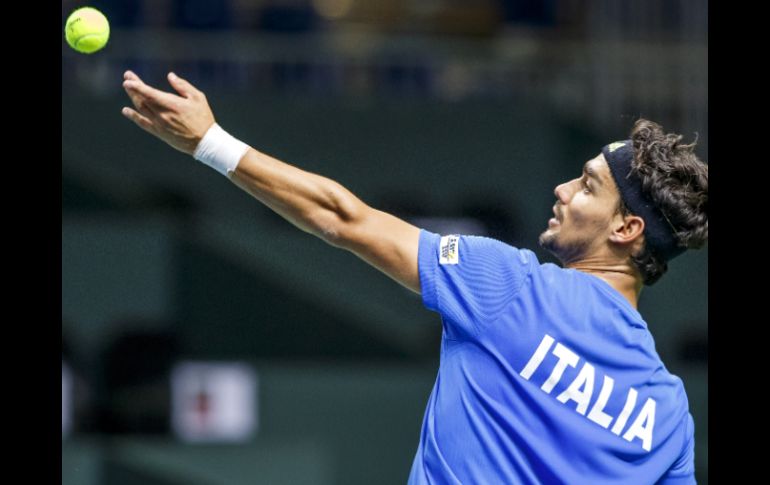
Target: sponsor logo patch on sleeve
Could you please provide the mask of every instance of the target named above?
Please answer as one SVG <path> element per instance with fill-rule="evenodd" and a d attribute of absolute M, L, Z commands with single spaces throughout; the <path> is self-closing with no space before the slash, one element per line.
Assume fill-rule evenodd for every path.
<path fill-rule="evenodd" d="M 442 265 L 450 264 L 451 265 L 459 263 L 459 236 L 455 235 L 441 236 L 440 245 L 440 258 L 439 263 Z"/>

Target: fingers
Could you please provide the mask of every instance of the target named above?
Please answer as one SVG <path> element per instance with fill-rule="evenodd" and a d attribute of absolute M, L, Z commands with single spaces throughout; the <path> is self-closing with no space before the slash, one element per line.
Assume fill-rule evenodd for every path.
<path fill-rule="evenodd" d="M 155 115 L 155 113 L 146 101 L 146 99 L 135 91 L 126 89 L 126 91 L 134 106 L 138 112 L 145 116 Z"/>
<path fill-rule="evenodd" d="M 179 98 L 178 96 L 155 89 L 138 80 L 128 79 L 123 82 L 123 86 L 129 96 L 133 98 L 134 96 L 142 98 L 151 108 L 157 107 L 167 109 L 173 108 Z"/>
<path fill-rule="evenodd" d="M 124 80 L 133 80 L 141 82 L 144 82 L 132 71 L 128 70 L 124 72 Z"/>
<path fill-rule="evenodd" d="M 124 116 L 132 121 L 141 128 L 150 133 L 154 134 L 154 124 L 150 119 L 134 110 L 125 106 L 121 111 Z"/>
<path fill-rule="evenodd" d="M 188 98 L 198 93 L 198 91 L 192 84 L 176 75 L 172 71 L 168 75 L 168 79 L 173 88 L 184 97 Z"/>
<path fill-rule="evenodd" d="M 146 100 L 138 91 L 131 89 L 126 89 L 126 92 L 138 112 L 145 116 L 155 115 L 155 112 L 146 101 Z M 131 70 L 124 71 L 124 81 L 130 81 L 137 82 L 141 84 L 144 84 L 140 77 Z"/>

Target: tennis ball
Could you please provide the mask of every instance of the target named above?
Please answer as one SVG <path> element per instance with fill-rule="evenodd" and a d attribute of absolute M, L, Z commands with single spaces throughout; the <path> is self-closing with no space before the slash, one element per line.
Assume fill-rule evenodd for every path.
<path fill-rule="evenodd" d="M 76 10 L 68 17 L 65 28 L 65 36 L 68 43 L 73 49 L 81 53 L 90 54 L 99 50 L 105 46 L 109 37 L 109 24 L 107 18 L 99 11 L 91 7 L 83 7 Z"/>

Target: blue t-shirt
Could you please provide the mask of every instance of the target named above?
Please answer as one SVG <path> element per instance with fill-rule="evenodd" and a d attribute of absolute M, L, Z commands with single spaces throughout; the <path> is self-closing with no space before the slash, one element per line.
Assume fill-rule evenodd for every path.
<path fill-rule="evenodd" d="M 409 478 L 409 485 L 436 484 L 693 484 L 694 480 L 694 427 L 682 381 L 667 371 L 655 350 L 654 341 L 638 311 L 606 282 L 589 274 L 538 261 L 534 253 L 489 238 L 470 236 L 442 236 L 421 230 L 419 246 L 419 272 L 424 306 L 440 314 L 443 326 L 439 372 L 425 412 L 420 441 Z"/>

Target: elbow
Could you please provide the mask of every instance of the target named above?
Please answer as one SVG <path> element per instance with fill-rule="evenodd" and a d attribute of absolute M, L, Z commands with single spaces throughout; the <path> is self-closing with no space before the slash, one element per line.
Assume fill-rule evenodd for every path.
<path fill-rule="evenodd" d="M 330 201 L 330 209 L 337 217 L 337 219 L 343 223 L 349 223 L 360 219 L 365 207 L 362 201 L 337 182 L 333 182 L 329 188 L 328 197 Z"/>
<path fill-rule="evenodd" d="M 341 222 L 335 218 L 323 218 L 323 220 L 315 222 L 314 227 L 317 229 L 314 231 L 319 238 L 328 243 L 334 246 L 338 246 L 341 241 L 341 234 L 343 230 Z"/>
<path fill-rule="evenodd" d="M 353 236 L 356 226 L 364 217 L 367 206 L 343 187 L 335 183 L 334 187 L 330 189 L 329 198 L 331 202 L 328 207 L 321 210 L 314 216 L 313 224 L 317 236 L 331 245 L 341 248 L 347 248 Z"/>
<path fill-rule="evenodd" d="M 328 244 L 335 247 L 344 249 L 348 247 L 348 243 L 350 231 L 350 224 L 332 212 L 328 212 L 315 218 L 312 224 L 313 229 L 312 232 L 319 238 Z"/>

